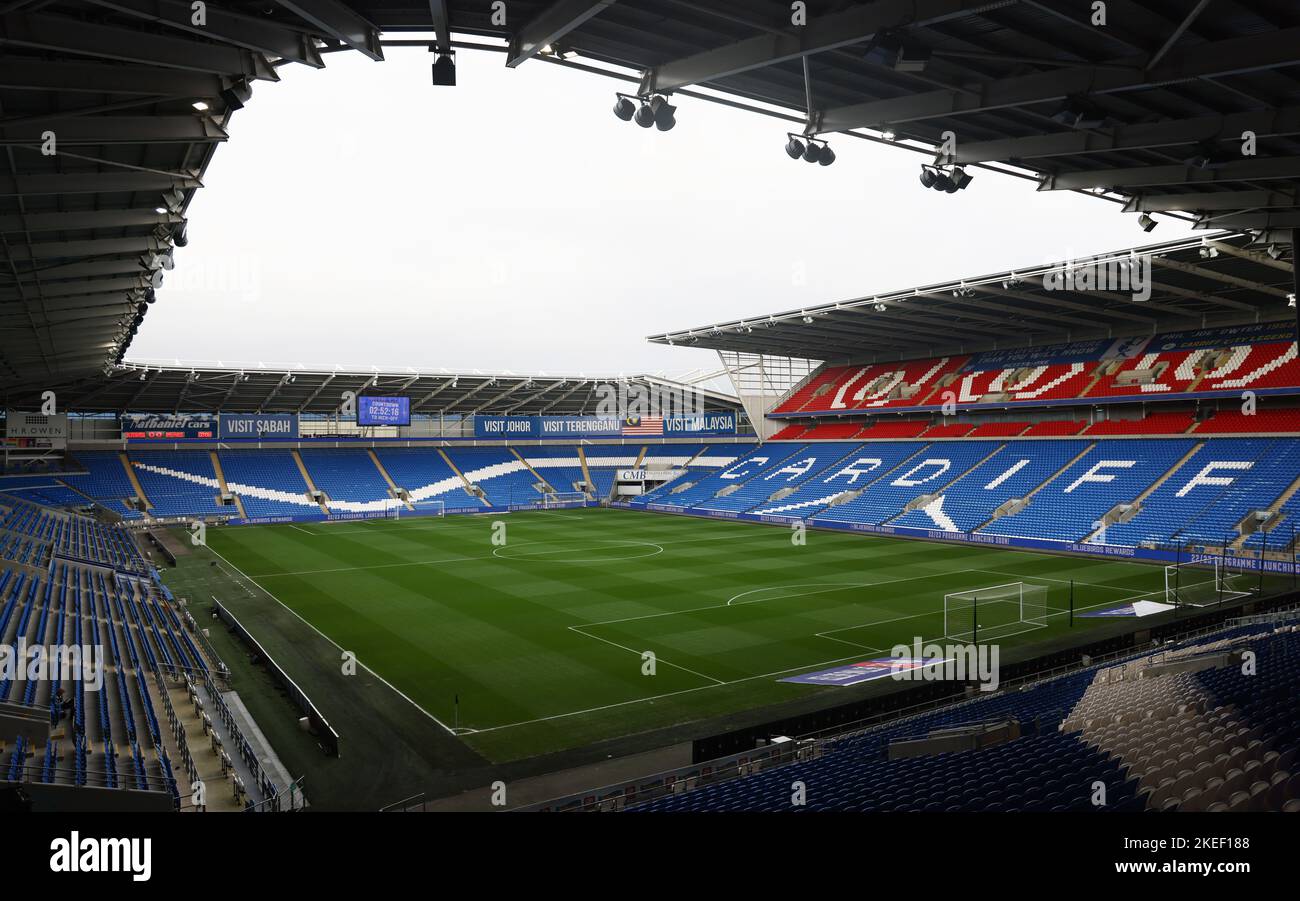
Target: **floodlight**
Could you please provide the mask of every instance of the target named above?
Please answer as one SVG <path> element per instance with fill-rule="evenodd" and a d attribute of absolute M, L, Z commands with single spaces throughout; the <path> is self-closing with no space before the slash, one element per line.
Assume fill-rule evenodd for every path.
<path fill-rule="evenodd" d="M 438 55 L 432 67 L 432 85 L 437 86 L 456 86 L 456 72 L 454 55 L 449 53 L 443 53 Z"/>
<path fill-rule="evenodd" d="M 1158 223 L 1152 217 L 1145 213 L 1144 213 L 1139 216 L 1138 223 L 1145 233 L 1153 230 Z"/>
<path fill-rule="evenodd" d="M 644 128 L 649 128 L 655 125 L 655 115 L 654 111 L 648 103 L 643 102 L 634 115 L 634 120 L 636 124 Z"/>
<path fill-rule="evenodd" d="M 671 130 L 676 124 L 675 117 L 676 107 L 670 103 L 665 96 L 655 96 L 650 101 L 650 106 L 654 114 L 654 123 L 657 129 L 665 132 Z"/>
<path fill-rule="evenodd" d="M 627 97 L 622 95 L 618 95 L 613 110 L 616 116 L 621 120 L 626 121 L 631 121 L 636 112 L 636 105 Z"/>
<path fill-rule="evenodd" d="M 239 110 L 251 99 L 252 88 L 247 79 L 238 79 L 220 92 L 220 97 L 230 110 Z"/>
<path fill-rule="evenodd" d="M 788 156 L 796 160 L 802 158 L 805 150 L 804 144 L 796 137 L 791 135 L 785 146 L 785 150 Z"/>

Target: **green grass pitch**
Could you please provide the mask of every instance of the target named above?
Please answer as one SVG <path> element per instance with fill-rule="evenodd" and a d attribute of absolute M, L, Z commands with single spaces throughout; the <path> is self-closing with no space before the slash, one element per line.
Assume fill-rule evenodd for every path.
<path fill-rule="evenodd" d="M 1062 635 L 1071 579 L 1077 611 L 1115 606 L 1143 595 L 1162 601 L 1164 570 L 1143 564 L 810 530 L 802 547 L 784 527 L 590 508 L 468 517 L 424 518 L 208 529 L 208 546 L 241 573 L 490 760 L 504 761 L 843 688 L 781 683 L 781 677 L 886 655 L 894 644 L 943 638 L 943 598 L 946 593 L 1021 581 L 1047 589 L 1048 626 L 1001 638 L 1002 648 Z M 642 673 L 646 650 L 658 658 L 653 676 Z M 493 544 L 494 523 L 505 523 L 505 545 Z M 1105 620 L 1075 618 L 1074 630 L 1088 629 Z"/>

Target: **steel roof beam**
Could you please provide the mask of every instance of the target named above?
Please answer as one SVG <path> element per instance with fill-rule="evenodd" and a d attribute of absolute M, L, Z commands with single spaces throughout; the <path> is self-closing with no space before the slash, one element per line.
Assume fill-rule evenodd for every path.
<path fill-rule="evenodd" d="M 506 63 L 508 67 L 513 68 L 534 57 L 545 47 L 559 40 L 614 3 L 617 0 L 555 0 L 550 5 L 529 21 L 512 37 Z"/>
<path fill-rule="evenodd" d="M 1041 158 L 1189 145 L 1203 142 L 1240 141 L 1243 131 L 1253 131 L 1259 137 L 1300 135 L 1300 107 L 1292 106 L 1278 109 L 1127 125 L 1095 130 L 1074 130 L 1056 133 L 976 142 L 958 142 L 955 154 L 941 156 L 940 162 L 963 164 Z"/>
<path fill-rule="evenodd" d="M 110 172 L 106 173 L 20 173 L 16 176 L 0 175 L 0 196 L 82 194 L 142 193 L 156 191 L 159 195 L 174 188 L 186 189 L 202 186 L 196 177 L 188 175 L 164 175 L 142 172 Z"/>
<path fill-rule="evenodd" d="M 923 121 L 1058 101 L 1074 96 L 1096 95 L 1156 87 L 1198 78 L 1265 70 L 1297 64 L 1295 47 L 1300 41 L 1300 28 L 1293 28 L 1205 43 L 1173 54 L 1154 69 L 1144 70 L 1144 60 L 1136 57 L 1111 61 L 1110 65 L 1058 69 L 991 81 L 967 91 L 943 89 L 827 109 L 817 114 L 814 125 L 819 133 Z"/>
<path fill-rule="evenodd" d="M 158 213 L 155 208 L 138 208 L 137 209 L 70 211 L 27 213 L 0 213 L 0 233 L 34 233 L 142 227 L 152 227 L 156 225 L 176 226 L 184 223 L 185 219 L 178 214 Z"/>
<path fill-rule="evenodd" d="M 879 0 L 869 5 L 857 5 L 843 12 L 810 17 L 807 25 L 795 30 L 763 34 L 725 46 L 708 50 L 663 64 L 646 72 L 642 82 L 642 92 L 662 91 L 669 92 L 689 85 L 713 82 L 756 69 L 772 66 L 808 55 L 866 42 L 881 30 L 901 26 L 929 26 L 949 19 L 1012 5 L 1011 0 L 992 2 L 985 0 Z"/>
<path fill-rule="evenodd" d="M 276 0 L 277 4 L 293 12 L 321 30 L 324 35 L 335 38 L 373 60 L 379 61 L 384 59 L 378 29 L 348 6 L 336 0 Z"/>
<path fill-rule="evenodd" d="M 69 146 L 118 144 L 177 143 L 184 144 L 224 142 L 229 134 L 211 118 L 198 115 L 152 116 L 100 115 L 69 117 L 66 112 L 55 112 L 46 117 L 31 117 L 20 125 L 5 125 L 0 121 L 0 144 L 40 145 L 45 131 L 53 131 L 59 144 Z"/>
<path fill-rule="evenodd" d="M 451 50 L 450 23 L 450 18 L 447 4 L 447 0 L 429 0 L 430 13 L 434 32 L 437 38 L 436 45 L 437 50 L 444 53 Z"/>
<path fill-rule="evenodd" d="M 191 4 L 182 0 L 89 0 L 94 4 L 121 12 L 147 21 L 316 68 L 324 68 L 323 59 L 310 36 L 267 20 L 246 16 L 224 8 L 212 14 L 202 26 L 193 25 Z"/>
<path fill-rule="evenodd" d="M 1169 185 L 1211 185 L 1223 182 L 1229 182 L 1300 178 L 1300 156 L 1265 158 L 1246 158 L 1205 168 L 1182 164 L 1158 166 L 1143 166 L 1109 169 L 1072 171 L 1047 176 L 1040 184 L 1039 191 L 1052 191 L 1090 189 L 1094 187 L 1123 188 Z"/>
<path fill-rule="evenodd" d="M 1195 275 L 1203 279 L 1214 281 L 1277 298 L 1286 299 L 1289 294 L 1287 290 L 1270 286 L 1248 279 L 1235 276 L 1205 267 L 1166 258 L 1152 257 L 1152 264 L 1164 268 Z M 1236 305 L 1242 308 L 1255 309 L 1249 305 L 1223 298 L 1217 298 L 1212 295 L 1205 295 L 1203 299 L 1213 302 L 1230 305 Z"/>
<path fill-rule="evenodd" d="M 0 59 L 0 88 L 75 92 L 127 94 L 154 96 L 161 94 L 180 97 L 209 98 L 218 96 L 223 87 L 220 76 L 157 66 L 28 58 L 9 54 Z"/>
<path fill-rule="evenodd" d="M 157 65 L 231 77 L 278 80 L 278 74 L 262 54 L 216 43 L 196 41 L 62 16 L 54 16 L 41 13 L 13 13 L 0 16 L 0 46 L 21 46 L 149 65 Z"/>
<path fill-rule="evenodd" d="M 1124 212 L 1156 212 L 1194 209 L 1211 211 L 1224 210 L 1260 209 L 1275 207 L 1297 207 L 1296 193 L 1287 191 L 1245 190 L 1179 194 L 1135 195 L 1124 205 Z"/>
<path fill-rule="evenodd" d="M 74 241 L 41 242 L 10 246 L 6 252 L 0 252 L 0 260 L 23 261 L 38 259 L 52 259 L 134 253 L 162 252 L 170 247 L 152 236 L 153 235 L 135 237 L 94 239 Z"/>

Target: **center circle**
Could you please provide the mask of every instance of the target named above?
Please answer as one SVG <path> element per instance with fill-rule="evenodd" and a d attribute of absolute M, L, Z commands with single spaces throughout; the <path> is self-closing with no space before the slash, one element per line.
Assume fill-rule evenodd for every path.
<path fill-rule="evenodd" d="M 571 547 L 544 546 L 540 549 L 533 543 L 512 547 L 508 545 L 493 549 L 493 555 L 501 559 L 516 560 L 538 559 L 556 563 L 596 563 L 640 559 L 658 555 L 664 552 L 663 546 L 651 542 L 630 540 L 596 539 Z M 501 553 L 510 551 L 518 549 L 516 553 Z M 564 556 L 572 554 L 586 556 Z M 624 553 L 603 553 L 607 551 Z"/>

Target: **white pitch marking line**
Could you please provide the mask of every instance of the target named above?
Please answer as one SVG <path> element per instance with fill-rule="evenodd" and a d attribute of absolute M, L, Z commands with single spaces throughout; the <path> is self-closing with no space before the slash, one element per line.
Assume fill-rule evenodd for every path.
<path fill-rule="evenodd" d="M 583 632 L 581 626 L 567 626 L 569 630 L 593 639 L 597 640 L 637 655 L 641 656 L 645 653 L 606 639 Z M 656 660 L 661 663 L 711 681 L 719 685 L 728 684 L 723 681 L 680 665 L 672 663 L 656 654 Z"/>
<path fill-rule="evenodd" d="M 320 636 L 334 646 L 340 651 L 346 653 L 344 648 L 314 625 L 299 614 L 262 586 L 254 579 L 248 576 L 236 567 L 226 558 L 209 545 L 208 549 L 244 578 L 278 603 Z M 369 672 L 385 685 L 450 734 L 454 735 L 455 731 L 429 712 L 370 667 L 358 660 L 358 664 Z"/>

